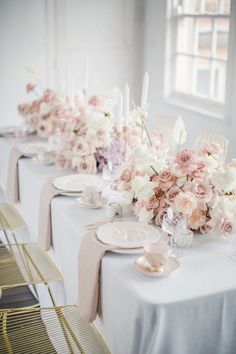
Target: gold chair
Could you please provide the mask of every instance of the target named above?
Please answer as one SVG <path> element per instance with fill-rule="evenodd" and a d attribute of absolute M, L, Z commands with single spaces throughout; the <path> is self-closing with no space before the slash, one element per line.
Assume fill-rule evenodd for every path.
<path fill-rule="evenodd" d="M 0 244 L 0 294 L 10 289 L 18 289 L 19 287 L 32 285 L 38 299 L 36 284 L 43 283 L 47 288 L 53 307 L 47 308 L 42 308 L 33 306 L 14 309 L 0 309 L 0 354 L 50 354 L 48 353 L 74 354 L 78 353 L 85 354 L 106 354 L 110 352 L 102 338 L 93 325 L 85 321 L 81 316 L 77 307 L 73 305 L 57 307 L 51 290 L 49 284 L 50 281 L 58 281 L 62 280 L 62 276 L 46 252 L 42 251 L 36 244 L 18 244 L 14 232 L 15 228 L 25 227 L 25 223 L 15 208 L 11 205 L 5 203 L 0 205 L 0 229 L 4 232 L 7 242 L 6 244 Z M 16 243 L 10 243 L 9 236 L 10 231 Z"/>
<path fill-rule="evenodd" d="M 193 147 L 197 151 L 201 149 L 205 144 L 213 142 L 219 144 L 223 152 L 223 157 L 224 161 L 226 161 L 228 150 L 229 141 L 222 135 L 210 132 L 204 132 L 204 131 L 199 133 Z"/>
<path fill-rule="evenodd" d="M 85 354 L 106 354 L 110 353 L 108 348 L 100 335 L 99 335 L 94 326 L 83 320 L 76 306 L 63 306 L 56 307 L 33 309 L 0 310 L 1 325 L 0 330 L 0 353 L 13 354 L 38 354 L 36 353 L 47 354 L 51 353 L 66 354 L 78 353 Z"/>

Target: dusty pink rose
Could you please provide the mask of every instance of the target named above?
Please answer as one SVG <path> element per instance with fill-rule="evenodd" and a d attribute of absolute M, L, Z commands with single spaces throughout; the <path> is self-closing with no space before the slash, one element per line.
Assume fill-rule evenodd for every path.
<path fill-rule="evenodd" d="M 71 160 L 67 160 L 64 156 L 63 154 L 58 154 L 56 158 L 56 166 L 60 167 L 61 168 L 64 170 L 68 170 L 72 168 L 72 164 Z"/>
<path fill-rule="evenodd" d="M 25 103 L 26 104 L 19 104 L 18 106 L 18 110 L 19 114 L 23 116 L 27 116 L 30 112 L 31 110 L 31 106 L 29 104 Z"/>
<path fill-rule="evenodd" d="M 77 167 L 78 172 L 80 173 L 95 174 L 97 170 L 96 165 L 96 160 L 94 156 L 95 155 L 87 155 L 89 156 L 82 157 L 78 166 Z"/>
<path fill-rule="evenodd" d="M 181 192 L 181 189 L 177 186 L 175 185 L 173 186 L 167 191 L 166 196 L 166 202 L 169 204 L 173 202 L 174 202 L 175 197 Z"/>
<path fill-rule="evenodd" d="M 224 220 L 223 218 L 221 225 L 221 229 L 225 236 L 228 237 L 230 236 L 233 230 L 233 224 L 231 220 L 226 218 Z"/>
<path fill-rule="evenodd" d="M 34 100 L 31 104 L 30 112 L 32 115 L 35 114 L 39 113 L 40 105 L 41 101 L 39 100 Z"/>
<path fill-rule="evenodd" d="M 204 165 L 203 161 L 197 161 L 193 169 L 190 173 L 191 177 L 196 178 L 204 178 L 206 174 L 205 163 Z"/>
<path fill-rule="evenodd" d="M 48 137 L 49 137 L 51 133 L 52 135 L 53 129 L 53 125 L 50 121 L 46 120 L 41 120 L 38 124 L 37 128 L 37 132 L 38 136 L 43 138 Z"/>
<path fill-rule="evenodd" d="M 210 142 L 212 143 L 207 143 L 200 151 L 200 155 L 203 156 L 211 156 L 215 158 L 217 160 L 221 160 L 223 156 L 223 152 L 222 149 L 218 143 Z"/>
<path fill-rule="evenodd" d="M 49 102 L 55 99 L 55 94 L 52 90 L 48 89 L 46 90 L 45 91 L 43 95 L 42 101 L 45 102 Z"/>
<path fill-rule="evenodd" d="M 29 93 L 33 91 L 34 91 L 34 90 L 36 86 L 36 85 L 32 83 L 28 83 L 26 86 L 26 92 Z"/>
<path fill-rule="evenodd" d="M 80 118 L 82 117 L 76 116 L 71 119 L 69 127 L 70 130 L 75 132 L 76 134 L 76 135 L 80 136 L 85 135 L 87 130 L 85 122 Z"/>
<path fill-rule="evenodd" d="M 167 213 L 167 208 L 161 208 L 155 218 L 155 222 L 157 226 L 158 224 L 158 226 L 161 225 L 164 217 Z"/>
<path fill-rule="evenodd" d="M 200 231 L 202 234 L 206 234 L 212 231 L 213 227 L 208 221 L 206 223 L 200 227 Z"/>
<path fill-rule="evenodd" d="M 193 150 L 189 149 L 186 149 L 184 150 L 176 156 L 176 162 L 179 168 L 185 171 L 190 171 L 194 169 L 195 158 L 195 154 Z"/>
<path fill-rule="evenodd" d="M 212 187 L 209 184 L 209 183 L 197 180 L 195 180 L 193 184 L 193 186 L 192 191 L 197 198 L 202 200 L 207 203 L 212 199 L 213 195 L 212 191 Z"/>
<path fill-rule="evenodd" d="M 158 179 L 160 183 L 159 182 L 159 187 L 161 190 L 166 192 L 168 190 L 174 185 L 176 181 L 176 177 L 169 171 L 161 171 L 158 175 Z"/>
<path fill-rule="evenodd" d="M 131 183 L 133 179 L 137 174 L 137 172 L 134 167 L 135 166 L 130 166 L 124 170 L 121 174 L 118 181 L 123 183 L 124 190 L 127 191 L 131 189 Z"/>
<path fill-rule="evenodd" d="M 102 101 L 100 97 L 96 95 L 94 96 L 92 96 L 89 101 L 89 105 L 91 105 L 97 108 L 100 108 L 102 105 Z"/>
<path fill-rule="evenodd" d="M 159 208 L 160 204 L 160 202 L 158 198 L 154 195 L 152 196 L 151 196 L 147 202 L 147 210 L 151 210 Z"/>
<path fill-rule="evenodd" d="M 197 200 L 193 193 L 191 192 L 180 192 L 175 198 L 174 202 L 176 210 L 179 212 L 183 213 L 185 215 L 190 215 L 197 206 Z"/>
<path fill-rule="evenodd" d="M 80 156 L 85 156 L 89 154 L 89 149 L 90 151 L 89 144 L 87 142 L 82 139 L 77 139 L 79 140 L 76 140 L 74 145 L 73 150 L 74 153 L 79 155 Z"/>
<path fill-rule="evenodd" d="M 188 218 L 187 223 L 188 221 L 188 226 L 193 230 L 197 230 L 205 224 L 206 220 L 206 213 L 200 209 L 196 208 L 198 209 L 193 210 L 193 211 L 189 217 Z"/>

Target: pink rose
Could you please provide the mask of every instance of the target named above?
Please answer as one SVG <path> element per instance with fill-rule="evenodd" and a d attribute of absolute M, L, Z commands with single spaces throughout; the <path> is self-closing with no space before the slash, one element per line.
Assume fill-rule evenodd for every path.
<path fill-rule="evenodd" d="M 96 160 L 94 156 L 95 155 L 90 155 L 82 157 L 80 161 L 78 166 L 77 167 L 78 172 L 80 173 L 95 174 L 97 171 L 96 164 Z"/>
<path fill-rule="evenodd" d="M 166 202 L 169 204 L 173 202 L 174 202 L 175 197 L 181 192 L 181 189 L 177 186 L 175 185 L 173 186 L 167 191 L 166 196 Z"/>
<path fill-rule="evenodd" d="M 26 86 L 26 92 L 29 93 L 33 91 L 34 91 L 34 90 L 36 86 L 36 85 L 32 83 L 28 83 Z"/>
<path fill-rule="evenodd" d="M 204 178 L 206 174 L 205 164 L 201 161 L 197 161 L 193 169 L 190 174 L 191 174 L 191 177 L 196 178 Z"/>
<path fill-rule="evenodd" d="M 184 214 L 185 215 L 190 215 L 197 206 L 197 200 L 193 193 L 189 192 L 180 192 L 175 198 L 174 202 L 176 210 Z"/>
<path fill-rule="evenodd" d="M 173 178 L 174 177 L 170 171 L 164 171 L 166 170 L 162 171 L 158 174 L 158 178 L 160 181 L 161 182 L 165 183 L 171 181 Z"/>
<path fill-rule="evenodd" d="M 218 143 L 210 142 L 212 143 L 207 143 L 200 151 L 200 155 L 203 156 L 211 156 L 217 160 L 221 160 L 223 156 L 223 152 L 221 147 Z"/>
<path fill-rule="evenodd" d="M 37 133 L 39 137 L 45 138 L 50 136 L 51 133 L 52 135 L 53 130 L 53 126 L 51 122 L 47 120 L 42 120 L 38 123 L 37 128 Z"/>
<path fill-rule="evenodd" d="M 160 204 L 160 202 L 158 198 L 154 195 L 152 196 L 151 196 L 147 202 L 147 210 L 151 210 L 159 208 Z"/>
<path fill-rule="evenodd" d="M 25 103 L 26 104 L 19 104 L 18 106 L 18 110 L 19 114 L 23 116 L 23 117 L 28 115 L 30 113 L 31 107 L 29 104 Z"/>
<path fill-rule="evenodd" d="M 97 108 L 100 108 L 102 105 L 102 101 L 100 97 L 98 96 L 92 96 L 89 101 L 89 105 L 91 105 Z"/>
<path fill-rule="evenodd" d="M 187 223 L 188 221 L 188 226 L 193 230 L 197 230 L 204 225 L 205 225 L 206 219 L 206 213 L 200 209 L 196 208 L 198 209 L 193 210 L 193 211 L 189 217 L 188 218 Z"/>
<path fill-rule="evenodd" d="M 193 150 L 189 149 L 186 149 L 184 150 L 176 156 L 176 162 L 179 168 L 185 171 L 190 171 L 194 169 L 195 158 L 195 154 Z"/>
<path fill-rule="evenodd" d="M 56 158 L 56 166 L 57 166 L 63 169 L 63 170 L 67 170 L 72 169 L 72 165 L 71 160 L 67 160 L 64 156 L 63 154 L 58 154 Z"/>
<path fill-rule="evenodd" d="M 89 144 L 82 139 L 78 139 L 77 141 L 76 139 L 73 149 L 73 153 L 78 154 L 80 156 L 84 156 L 89 154 L 89 150 L 90 150 Z"/>
<path fill-rule="evenodd" d="M 225 220 L 224 218 L 221 225 L 221 229 L 226 237 L 229 237 L 231 234 L 233 230 L 233 224 L 231 220 L 225 218 Z"/>
<path fill-rule="evenodd" d="M 45 102 L 49 102 L 53 100 L 54 100 L 56 95 L 55 94 L 51 89 L 47 89 L 47 91 L 46 89 L 43 95 L 42 101 Z"/>
<path fill-rule="evenodd" d="M 138 174 L 134 167 L 135 166 L 130 166 L 124 170 L 121 174 L 119 178 L 119 182 L 122 182 L 124 186 L 124 190 L 127 191 L 131 189 L 131 183 L 134 177 Z"/>
<path fill-rule="evenodd" d="M 208 203 L 212 198 L 213 197 L 212 188 L 209 184 L 209 183 L 196 180 L 195 180 L 193 184 L 192 192 L 193 192 L 195 196 L 199 199 L 204 200 L 204 202 Z"/>
<path fill-rule="evenodd" d="M 160 226 L 162 223 L 164 217 L 167 213 L 167 208 L 161 208 L 155 218 L 155 221 L 156 225 Z"/>
<path fill-rule="evenodd" d="M 135 204 L 133 209 L 134 213 L 135 216 L 139 216 L 139 214 L 142 208 L 146 207 L 146 205 L 145 201 L 137 201 Z"/>
<path fill-rule="evenodd" d="M 200 231 L 203 235 L 204 234 L 211 232 L 213 228 L 213 226 L 207 221 L 205 224 L 200 227 Z"/>

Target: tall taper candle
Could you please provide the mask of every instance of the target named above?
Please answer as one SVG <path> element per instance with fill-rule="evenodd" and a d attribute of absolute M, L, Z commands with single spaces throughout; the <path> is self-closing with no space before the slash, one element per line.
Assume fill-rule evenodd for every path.
<path fill-rule="evenodd" d="M 116 126 L 115 124 L 118 133 L 121 133 L 122 131 L 123 125 L 122 127 L 123 119 L 123 96 L 121 92 L 119 98 L 119 99 L 117 107 L 116 124 Z"/>
<path fill-rule="evenodd" d="M 124 90 L 124 126 L 127 127 L 128 127 L 129 121 L 129 106 L 130 94 L 130 90 L 128 84 L 126 83 Z"/>
<path fill-rule="evenodd" d="M 141 109 L 145 109 L 145 108 L 147 104 L 148 93 L 149 83 L 149 76 L 147 72 L 146 72 L 143 79 L 142 93 L 141 104 Z"/>

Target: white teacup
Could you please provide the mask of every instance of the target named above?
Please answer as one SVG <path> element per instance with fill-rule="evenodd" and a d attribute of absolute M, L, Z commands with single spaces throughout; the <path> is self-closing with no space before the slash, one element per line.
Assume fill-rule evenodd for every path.
<path fill-rule="evenodd" d="M 160 269 L 166 264 L 171 253 L 171 249 L 170 248 L 167 244 L 162 241 L 155 241 L 157 242 L 150 243 L 146 243 L 144 246 L 144 253 L 147 260 L 151 266 Z"/>
<path fill-rule="evenodd" d="M 93 206 L 97 205 L 101 200 L 102 195 L 102 191 L 98 190 L 96 187 L 92 187 L 92 186 L 90 187 L 85 187 L 84 192 L 83 190 L 81 198 L 83 202 L 84 203 Z"/>

